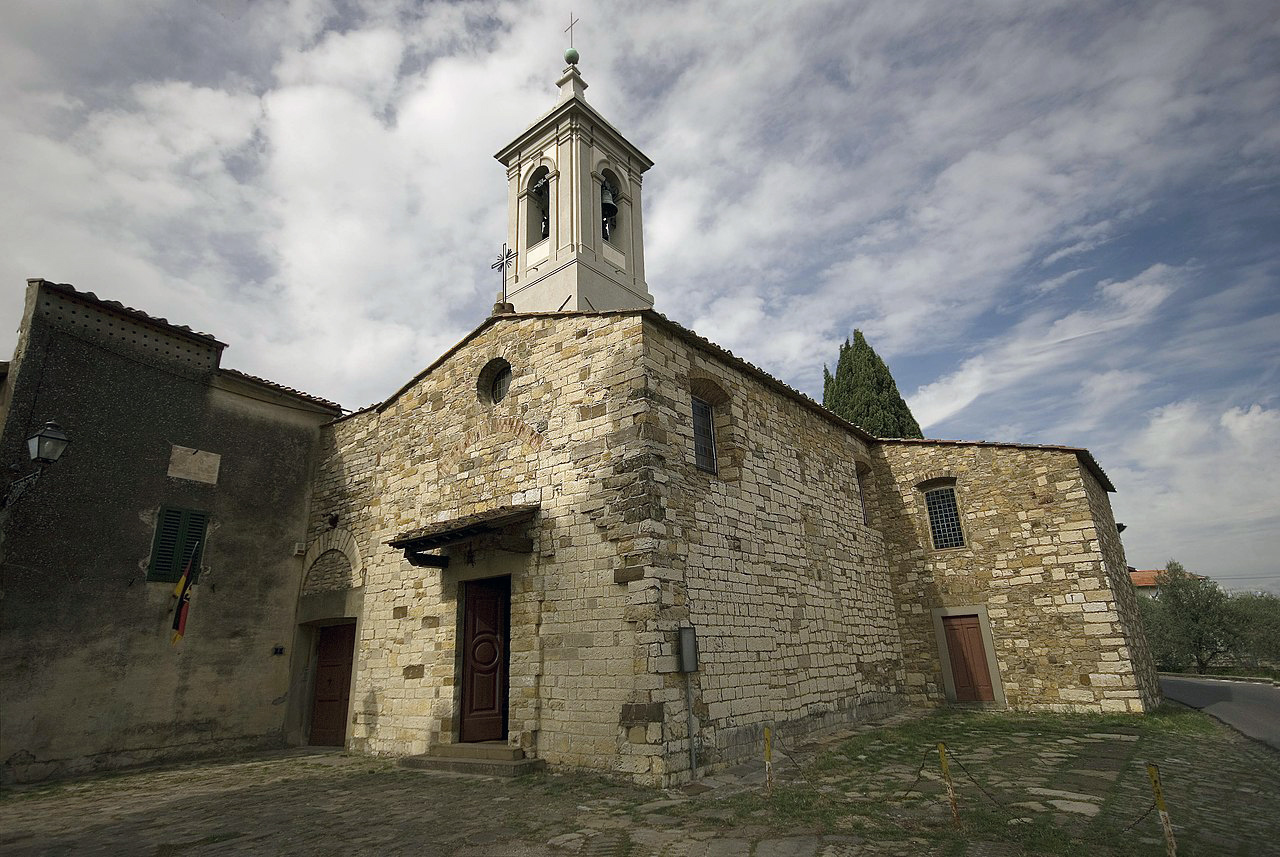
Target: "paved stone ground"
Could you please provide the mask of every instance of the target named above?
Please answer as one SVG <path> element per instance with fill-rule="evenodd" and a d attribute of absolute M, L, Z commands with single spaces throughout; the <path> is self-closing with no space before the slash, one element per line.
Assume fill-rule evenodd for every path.
<path fill-rule="evenodd" d="M 1280 855 L 1280 754 L 1188 711 L 1171 725 L 1132 727 L 1139 719 L 965 715 L 894 719 L 883 729 L 854 728 L 793 751 L 779 746 L 774 791 L 766 794 L 762 763 L 747 764 L 710 778 L 690 789 L 656 793 L 585 775 L 539 775 L 514 781 L 404 770 L 386 760 L 315 751 L 290 751 L 247 760 L 193 764 L 104 776 L 49 787 L 8 790 L 0 800 L 0 852 L 9 857 L 24 855 L 451 855 L 475 857 L 836 857 L 1072 855 L 1164 855 L 1165 849 L 1154 813 L 1124 831 L 1152 802 L 1142 761 L 1158 761 L 1182 855 Z M 933 742 L 944 740 L 951 749 L 964 826 L 953 828 Z"/>

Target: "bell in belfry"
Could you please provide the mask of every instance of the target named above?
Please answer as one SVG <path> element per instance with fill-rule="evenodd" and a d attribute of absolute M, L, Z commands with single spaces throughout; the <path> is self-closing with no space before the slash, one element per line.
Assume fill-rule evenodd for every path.
<path fill-rule="evenodd" d="M 615 199 L 614 191 L 608 183 L 602 183 L 601 199 L 602 205 L 602 214 L 604 218 L 611 218 L 616 216 L 618 211 Z"/>

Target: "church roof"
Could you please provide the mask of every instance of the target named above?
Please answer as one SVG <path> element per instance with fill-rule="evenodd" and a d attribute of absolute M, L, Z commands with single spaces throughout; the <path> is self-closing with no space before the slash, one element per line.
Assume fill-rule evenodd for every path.
<path fill-rule="evenodd" d="M 659 325 L 692 346 L 718 357 L 820 417 L 843 428 L 867 443 L 924 444 L 959 446 L 983 446 L 1003 448 L 1034 449 L 1073 453 L 1098 480 L 1106 491 L 1115 492 L 1114 485 L 1087 449 L 1079 447 L 1005 442 L 928 439 L 908 439 L 878 438 L 827 409 L 813 399 L 751 363 L 652 309 L 629 309 L 625 310 L 588 312 L 579 311 L 565 312 L 504 313 L 492 315 L 384 401 L 355 412 L 351 416 L 371 410 L 382 412 L 401 396 L 488 328 L 504 320 L 534 318 L 640 316 Z"/>
<path fill-rule="evenodd" d="M 887 444 L 904 444 L 954 446 L 975 446 L 1016 449 L 1043 450 L 1073 453 L 1090 472 L 1095 476 L 1106 491 L 1115 492 L 1115 487 L 1087 448 L 1057 445 L 991 441 L 973 441 L 959 440 L 883 438 L 876 442 Z"/>
<path fill-rule="evenodd" d="M 531 124 L 519 135 L 495 154 L 495 158 L 506 166 L 524 144 L 553 127 L 568 113 L 584 113 L 597 128 L 613 138 L 613 142 L 640 163 L 642 172 L 653 166 L 653 162 L 610 123 L 579 93 L 568 97 L 563 97 L 551 108 Z M 582 89 L 587 86 L 577 77 Z M 577 72 L 574 68 L 571 73 L 576 76 Z"/>

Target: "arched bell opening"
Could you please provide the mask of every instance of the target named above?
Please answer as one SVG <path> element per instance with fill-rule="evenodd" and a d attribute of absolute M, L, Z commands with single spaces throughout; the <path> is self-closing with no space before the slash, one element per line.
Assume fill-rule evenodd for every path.
<path fill-rule="evenodd" d="M 621 240 L 622 234 L 620 229 L 621 211 L 621 204 L 620 184 L 616 175 L 610 170 L 605 170 L 602 175 L 600 192 L 601 202 L 601 235 L 604 240 L 616 246 L 621 246 Z"/>
<path fill-rule="evenodd" d="M 527 185 L 525 218 L 526 228 L 526 247 L 530 247 L 550 237 L 550 174 L 548 168 L 544 166 L 538 168 L 531 174 Z"/>

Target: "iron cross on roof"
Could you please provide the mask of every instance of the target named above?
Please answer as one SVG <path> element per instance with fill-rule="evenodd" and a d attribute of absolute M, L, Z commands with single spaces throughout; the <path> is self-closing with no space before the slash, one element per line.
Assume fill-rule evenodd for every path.
<path fill-rule="evenodd" d="M 496 261 L 491 265 L 491 269 L 500 271 L 502 278 L 502 303 L 507 304 L 507 294 L 506 275 L 517 255 L 515 251 L 509 249 L 507 244 L 504 243 Z"/>
<path fill-rule="evenodd" d="M 572 12 L 570 12 L 570 22 L 569 26 L 565 28 L 565 32 L 568 32 L 570 37 L 570 47 L 573 48 L 573 27 L 580 21 L 574 17 Z"/>

